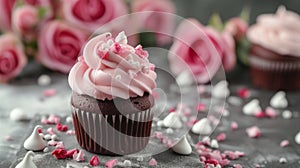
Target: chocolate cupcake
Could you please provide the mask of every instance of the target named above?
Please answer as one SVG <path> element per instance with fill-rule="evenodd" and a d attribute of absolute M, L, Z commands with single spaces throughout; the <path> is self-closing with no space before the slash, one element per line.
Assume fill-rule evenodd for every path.
<path fill-rule="evenodd" d="M 300 79 L 298 76 L 300 72 L 300 16 L 293 12 L 287 10 L 281 6 L 274 15 L 270 14 L 266 14 L 260 15 L 257 19 L 257 23 L 248 29 L 247 36 L 252 45 L 249 56 L 251 76 L 253 84 L 259 87 L 274 90 L 287 90 L 300 89 Z"/>
<path fill-rule="evenodd" d="M 156 85 L 155 81 L 156 77 L 153 64 L 149 63 L 148 58 L 148 53 L 139 46 L 135 48 L 127 44 L 127 38 L 122 31 L 114 40 L 109 32 L 101 35 L 90 40 L 86 45 L 83 51 L 83 55 L 72 69 L 69 75 L 69 83 L 73 91 L 71 99 L 72 113 L 77 140 L 80 146 L 90 152 L 109 155 L 121 155 L 130 154 L 141 150 L 146 147 L 150 137 L 153 114 L 152 108 L 154 104 L 154 100 L 151 94 Z"/>

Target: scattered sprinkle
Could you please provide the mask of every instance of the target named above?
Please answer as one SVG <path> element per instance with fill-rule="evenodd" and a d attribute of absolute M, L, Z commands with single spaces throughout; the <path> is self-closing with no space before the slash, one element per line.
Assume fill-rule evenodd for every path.
<path fill-rule="evenodd" d="M 265 111 L 267 117 L 274 118 L 276 118 L 278 116 L 278 112 L 273 108 L 271 107 L 267 107 Z"/>
<path fill-rule="evenodd" d="M 56 126 L 56 128 L 58 131 L 65 132 L 68 130 L 68 126 L 66 125 L 64 125 L 60 123 L 59 122 Z"/>
<path fill-rule="evenodd" d="M 247 135 L 251 138 L 259 138 L 261 136 L 261 132 L 259 128 L 260 127 L 254 126 L 247 128 L 246 131 Z"/>
<path fill-rule="evenodd" d="M 242 89 L 238 89 L 237 93 L 239 97 L 243 98 L 246 99 L 244 98 L 249 98 L 250 97 L 250 93 L 249 89 L 245 88 L 240 88 Z"/>
<path fill-rule="evenodd" d="M 59 143 L 58 141 L 55 147 L 55 148 L 59 149 L 58 148 L 66 149 L 65 148 L 63 141 L 60 141 Z"/>
<path fill-rule="evenodd" d="M 51 135 L 50 134 L 46 134 L 45 136 L 44 134 L 44 139 L 48 141 L 51 140 Z"/>
<path fill-rule="evenodd" d="M 52 155 L 57 159 L 63 159 L 67 158 L 67 151 L 65 149 L 59 148 L 57 149 L 56 149 L 52 151 Z"/>
<path fill-rule="evenodd" d="M 56 134 L 52 134 L 54 135 L 51 135 L 51 139 L 54 140 L 58 140 L 58 138 Z"/>
<path fill-rule="evenodd" d="M 203 118 L 196 123 L 195 124 L 192 128 L 192 132 L 196 134 L 198 134 L 207 135 L 211 133 L 212 129 L 211 124 L 210 126 L 210 122 L 207 118 Z"/>
<path fill-rule="evenodd" d="M 239 97 L 231 96 L 229 97 L 228 97 L 227 101 L 231 104 L 235 106 L 239 106 L 242 105 L 242 101 Z"/>
<path fill-rule="evenodd" d="M 282 117 L 285 119 L 291 119 L 292 117 L 292 112 L 288 110 L 284 110 L 282 113 Z"/>
<path fill-rule="evenodd" d="M 219 148 L 219 145 L 217 140 L 216 139 L 212 139 L 210 146 L 213 148 Z"/>
<path fill-rule="evenodd" d="M 166 131 L 167 134 L 173 134 L 174 132 L 172 128 L 167 128 Z"/>
<path fill-rule="evenodd" d="M 225 140 L 226 138 L 226 134 L 225 133 L 220 133 L 217 137 L 216 139 L 218 139 L 216 140 L 220 142 Z"/>
<path fill-rule="evenodd" d="M 49 140 L 51 141 L 48 141 L 47 145 L 48 143 L 48 146 L 56 146 L 58 142 L 53 140 Z"/>
<path fill-rule="evenodd" d="M 196 106 L 196 110 L 199 112 L 204 112 L 206 109 L 206 105 L 202 103 L 198 103 Z"/>
<path fill-rule="evenodd" d="M 43 95 L 46 97 L 51 97 L 57 94 L 57 90 L 55 89 L 47 89 L 43 91 Z"/>
<path fill-rule="evenodd" d="M 50 151 L 48 147 L 45 147 L 43 151 L 45 153 L 49 152 Z"/>
<path fill-rule="evenodd" d="M 286 108 L 288 106 L 288 102 L 286 98 L 286 93 L 284 91 L 280 91 L 278 92 L 272 97 L 270 101 L 270 105 L 275 108 Z"/>
<path fill-rule="evenodd" d="M 151 158 L 153 159 L 150 159 L 149 164 L 149 166 L 156 166 L 157 164 L 157 160 L 156 162 L 155 158 Z"/>
<path fill-rule="evenodd" d="M 68 150 L 66 155 L 67 155 L 68 158 L 72 158 L 74 154 L 74 153 L 78 153 L 80 151 L 78 149 L 74 148 L 75 149 Z"/>
<path fill-rule="evenodd" d="M 189 155 L 192 153 L 192 149 L 191 146 L 188 141 L 186 137 L 187 136 L 183 136 L 183 138 L 176 144 L 172 147 L 172 150 L 177 153 L 183 155 Z"/>
<path fill-rule="evenodd" d="M 234 163 L 233 168 L 241 168 L 243 167 L 239 164 L 235 164 Z"/>
<path fill-rule="evenodd" d="M 66 119 L 66 123 L 73 123 L 73 121 L 72 117 L 68 116 Z"/>
<path fill-rule="evenodd" d="M 231 130 L 234 131 L 238 129 L 238 127 L 239 127 L 237 122 L 233 121 L 231 124 Z"/>
<path fill-rule="evenodd" d="M 55 134 L 56 134 L 53 128 L 51 127 L 49 127 L 46 131 L 47 133 L 52 135 Z"/>
<path fill-rule="evenodd" d="M 112 168 L 117 165 L 118 161 L 117 159 L 113 159 L 113 160 L 106 161 L 105 166 L 108 168 Z"/>
<path fill-rule="evenodd" d="M 75 135 L 75 131 L 73 130 L 69 130 L 65 133 L 68 135 Z"/>
<path fill-rule="evenodd" d="M 230 92 L 228 88 L 228 82 L 225 80 L 223 80 L 219 82 L 213 87 L 212 92 L 212 96 L 216 98 L 225 98 L 229 96 Z"/>
<path fill-rule="evenodd" d="M 39 77 L 37 81 L 37 84 L 40 86 L 47 86 L 51 84 L 51 77 L 48 75 L 44 74 L 40 76 Z"/>
<path fill-rule="evenodd" d="M 257 112 L 254 114 L 256 118 L 262 118 L 266 117 L 266 113 L 262 111 L 258 111 L 260 112 Z"/>
<path fill-rule="evenodd" d="M 83 150 L 79 150 L 79 152 L 75 152 L 73 155 L 73 160 L 77 161 L 78 162 L 84 161 L 85 160 L 84 157 L 85 155 Z"/>
<path fill-rule="evenodd" d="M 283 164 L 287 163 L 287 159 L 283 157 L 282 156 L 279 160 L 280 163 Z"/>
<path fill-rule="evenodd" d="M 98 166 L 100 163 L 98 156 L 94 156 L 90 159 L 89 164 L 92 166 Z"/>
<path fill-rule="evenodd" d="M 174 128 L 182 128 L 183 125 L 177 113 L 170 113 L 164 118 L 163 123 L 163 124 L 165 127 Z"/>
<path fill-rule="evenodd" d="M 289 145 L 289 141 L 287 140 L 283 140 L 282 142 L 281 140 L 280 147 L 285 147 Z"/>
<path fill-rule="evenodd" d="M 298 132 L 295 137 L 295 142 L 298 144 L 300 144 L 300 132 Z"/>
<path fill-rule="evenodd" d="M 124 160 L 123 164 L 124 164 L 125 167 L 130 167 L 132 164 L 130 160 Z"/>
<path fill-rule="evenodd" d="M 13 140 L 12 136 L 8 135 L 6 137 L 5 135 L 5 140 L 8 141 L 13 141 Z"/>
<path fill-rule="evenodd" d="M 242 110 L 245 115 L 255 115 L 257 113 L 262 111 L 262 110 L 259 104 L 259 100 L 255 99 L 252 100 L 245 105 L 244 106 Z"/>

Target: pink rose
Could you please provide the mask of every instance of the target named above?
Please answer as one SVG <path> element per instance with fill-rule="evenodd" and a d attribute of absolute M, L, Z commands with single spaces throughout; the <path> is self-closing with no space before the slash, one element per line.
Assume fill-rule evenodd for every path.
<path fill-rule="evenodd" d="M 14 5 L 15 1 L 16 0 L 1 0 L 0 3 L 0 30 L 10 30 L 11 28 L 11 23 L 12 9 Z"/>
<path fill-rule="evenodd" d="M 225 26 L 224 32 L 228 32 L 233 36 L 236 41 L 238 41 L 243 37 L 245 36 L 248 28 L 248 23 L 244 20 L 240 18 L 236 18 L 238 17 L 234 18 L 233 18 L 229 20 Z"/>
<path fill-rule="evenodd" d="M 236 63 L 235 43 L 235 42 L 232 36 L 232 35 L 227 32 L 222 32 L 221 36 L 222 40 L 223 47 L 222 58 L 222 63 L 225 70 L 225 71 L 229 71 L 233 69 Z"/>
<path fill-rule="evenodd" d="M 187 65 L 193 73 L 198 83 L 205 83 L 209 82 L 216 73 L 220 67 L 223 62 L 226 71 L 227 70 L 231 69 L 235 64 L 234 43 L 232 38 L 229 34 L 225 33 L 220 34 L 210 27 L 205 27 L 195 19 L 188 19 L 180 24 L 175 34 L 175 40 L 170 50 L 169 60 L 171 69 L 174 74 L 177 75 L 186 70 Z"/>
<path fill-rule="evenodd" d="M 171 40 L 170 35 L 171 37 L 173 32 L 174 26 L 174 17 L 169 13 L 175 13 L 176 9 L 175 6 L 171 0 L 133 0 L 132 3 L 132 11 L 135 12 L 144 12 L 149 11 L 146 13 L 141 13 L 137 18 L 133 18 L 143 27 L 141 28 L 152 31 L 157 34 L 156 35 L 156 39 L 158 44 L 163 45 L 169 43 Z M 153 12 L 148 12 L 151 11 Z"/>
<path fill-rule="evenodd" d="M 88 0 L 90 1 L 84 0 L 63 0 L 62 3 L 63 9 L 62 11 L 65 19 L 71 23 L 84 29 L 88 30 L 92 32 L 94 31 L 105 24 L 118 17 L 124 15 L 128 13 L 128 10 L 126 5 L 123 0 Z"/>
<path fill-rule="evenodd" d="M 36 8 L 32 6 L 28 5 L 24 5 L 16 8 L 13 13 L 12 20 L 13 27 L 15 31 L 21 34 L 26 35 L 26 37 L 31 38 L 36 34 L 35 29 L 37 25 L 39 20 L 38 17 L 38 12 Z"/>
<path fill-rule="evenodd" d="M 42 63 L 42 64 L 50 69 L 59 71 L 64 73 L 68 73 L 71 68 L 75 63 L 80 52 L 81 48 L 87 39 L 86 33 L 61 21 L 50 21 L 43 26 L 39 35 L 38 42 L 39 52 L 37 57 L 38 61 Z"/>
<path fill-rule="evenodd" d="M 5 34 L 0 36 L 0 82 L 6 82 L 16 76 L 20 73 L 27 62 L 27 59 L 24 53 L 23 48 L 20 42 L 17 37 L 16 37 L 12 34 Z"/>

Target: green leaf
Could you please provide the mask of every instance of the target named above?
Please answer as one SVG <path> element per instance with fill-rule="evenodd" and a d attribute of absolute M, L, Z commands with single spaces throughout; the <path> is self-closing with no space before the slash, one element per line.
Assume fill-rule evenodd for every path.
<path fill-rule="evenodd" d="M 210 18 L 209 20 L 209 24 L 208 25 L 212 27 L 216 30 L 220 32 L 223 30 L 224 26 L 224 25 L 220 16 L 218 13 L 213 13 Z"/>
<path fill-rule="evenodd" d="M 242 18 L 244 20 L 248 23 L 249 23 L 251 10 L 250 6 L 245 6 L 241 12 L 240 14 L 240 18 Z"/>
<path fill-rule="evenodd" d="M 249 64 L 249 50 L 251 46 L 251 44 L 245 36 L 244 38 L 243 38 L 238 42 L 237 43 L 236 48 L 236 52 L 239 63 L 240 61 L 243 65 L 248 66 Z"/>
<path fill-rule="evenodd" d="M 139 34 L 140 44 L 144 47 L 151 47 L 156 46 L 157 43 L 156 42 L 155 34 L 152 32 L 143 32 Z"/>
<path fill-rule="evenodd" d="M 39 7 L 38 10 L 38 15 L 39 19 L 43 19 L 46 14 L 48 10 L 47 8 L 43 7 Z"/>

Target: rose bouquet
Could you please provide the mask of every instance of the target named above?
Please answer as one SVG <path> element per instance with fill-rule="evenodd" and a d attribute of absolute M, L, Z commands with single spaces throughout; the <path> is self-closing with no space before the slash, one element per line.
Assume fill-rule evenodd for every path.
<path fill-rule="evenodd" d="M 32 60 L 41 64 L 45 67 L 51 70 L 63 73 L 68 73 L 70 69 L 75 63 L 86 40 L 100 27 L 119 17 L 129 14 L 129 11 L 135 12 L 152 11 L 175 13 L 175 6 L 171 0 L 134 0 L 130 1 L 122 0 L 93 0 L 89 1 L 83 0 L 0 0 L 0 82 L 7 82 L 21 73 L 27 62 Z M 155 26 L 162 21 L 168 23 L 168 18 L 157 16 L 154 12 L 138 22 L 143 26 L 137 29 L 148 29 L 155 32 L 167 29 L 171 29 L 172 24 L 166 24 L 163 26 Z M 109 28 L 107 31 L 115 32 L 119 32 L 125 29 L 124 22 Z M 155 34 L 156 41 L 160 44 L 170 43 L 169 39 L 159 34 Z M 128 39 L 137 44 L 139 40 L 136 35 Z"/>

